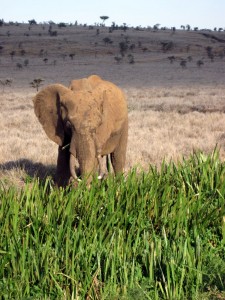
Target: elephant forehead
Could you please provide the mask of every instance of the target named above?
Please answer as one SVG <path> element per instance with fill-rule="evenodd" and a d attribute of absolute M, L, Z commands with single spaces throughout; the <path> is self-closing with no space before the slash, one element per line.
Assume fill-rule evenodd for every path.
<path fill-rule="evenodd" d="M 70 110 L 69 110 L 71 113 L 80 114 L 86 113 L 88 111 L 98 109 L 99 106 L 97 101 L 96 101 L 94 97 L 84 97 L 76 99 L 75 103 L 74 103 L 70 106 Z"/>
<path fill-rule="evenodd" d="M 97 116 L 99 119 L 100 115 L 100 112 L 95 105 L 89 105 L 85 107 L 78 107 L 73 110 L 69 112 L 68 116 L 70 120 L 79 121 L 79 122 L 83 122 L 88 119 L 90 119 L 88 120 L 95 119 Z"/>

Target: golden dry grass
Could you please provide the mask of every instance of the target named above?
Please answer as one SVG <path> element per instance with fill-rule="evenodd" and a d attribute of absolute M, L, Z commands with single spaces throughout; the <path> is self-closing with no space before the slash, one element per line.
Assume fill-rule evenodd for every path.
<path fill-rule="evenodd" d="M 64 29 L 57 29 L 58 37 L 48 37 L 48 26 L 43 30 L 41 25 L 34 26 L 28 31 L 28 25 L 23 24 L 19 26 L 2 26 L 0 34 L 0 44 L 3 48 L 0 55 L 0 78 L 3 82 L 7 78 L 12 79 L 12 86 L 1 86 L 0 101 L 1 105 L 0 114 L 0 175 L 11 182 L 22 181 L 27 174 L 33 177 L 36 173 L 42 177 L 53 174 L 57 155 L 57 146 L 47 138 L 36 118 L 33 111 L 32 99 L 36 91 L 30 87 L 29 83 L 36 78 L 44 78 L 44 85 L 57 82 L 68 85 L 71 79 L 80 78 L 93 74 L 97 74 L 108 80 L 112 81 L 124 89 L 127 95 L 129 110 L 129 135 L 126 171 L 135 165 L 148 168 L 149 163 L 159 166 L 163 159 L 176 161 L 189 155 L 195 150 L 201 150 L 207 153 L 211 153 L 217 144 L 220 149 L 221 160 L 225 158 L 225 97 L 224 93 L 225 73 L 225 59 L 216 55 L 225 49 L 222 43 L 205 37 L 197 32 L 177 31 L 174 35 L 169 31 L 152 32 L 148 31 L 137 31 L 130 29 L 125 33 L 120 31 L 109 34 L 107 28 L 100 28 L 100 35 L 96 36 L 96 29 L 91 29 L 80 27 L 68 27 Z M 118 43 L 126 38 L 136 45 L 132 53 L 135 63 L 129 65 L 127 54 L 120 65 L 115 62 L 114 57 L 119 55 Z M 175 47 L 171 51 L 164 53 L 161 49 L 161 41 L 173 41 Z M 207 46 L 212 47 L 216 58 L 211 62 L 205 50 Z M 192 61 L 188 61 L 185 69 L 181 68 L 180 60 L 192 56 Z M 113 40 L 113 44 L 105 45 L 102 40 L 108 36 Z M 25 59 L 30 60 L 27 67 L 18 68 L 17 63 L 23 64 Z M 204 65 L 199 69 L 195 63 L 200 59 L 204 61 Z M 168 59 L 173 54 L 176 58 L 175 62 L 171 65 Z M 73 61 L 69 57 L 69 53 L 76 53 Z M 224 33 L 220 33 L 220 38 L 225 40 Z M 25 55 L 21 57 L 21 49 L 25 50 Z M 11 59 L 10 52 L 15 51 L 15 55 Z M 44 57 L 48 59 L 47 63 L 42 62 Z M 45 54 L 40 56 L 41 48 Z M 144 53 L 143 47 L 148 48 Z M 10 32 L 9 38 L 6 32 Z M 141 47 L 137 46 L 141 41 Z"/>

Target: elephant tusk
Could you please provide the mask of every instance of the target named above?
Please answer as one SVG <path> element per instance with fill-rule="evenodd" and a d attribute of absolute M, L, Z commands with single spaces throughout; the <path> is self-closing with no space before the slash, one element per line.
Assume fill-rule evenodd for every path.
<path fill-rule="evenodd" d="M 62 147 L 62 150 L 64 150 L 70 146 L 70 143 Z"/>

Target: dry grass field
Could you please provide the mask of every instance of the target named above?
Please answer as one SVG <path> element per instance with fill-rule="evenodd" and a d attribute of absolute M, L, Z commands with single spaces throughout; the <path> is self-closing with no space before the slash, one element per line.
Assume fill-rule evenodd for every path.
<path fill-rule="evenodd" d="M 225 77 L 225 33 L 221 32 L 170 30 L 137 30 L 130 28 L 125 31 L 116 29 L 110 34 L 108 27 L 93 28 L 77 26 L 68 26 L 63 28 L 53 25 L 51 31 L 57 32 L 51 36 L 49 32 L 49 25 L 31 25 L 26 24 L 12 25 L 3 24 L 0 28 L 0 105 L 0 177 L 12 182 L 22 184 L 27 174 L 32 177 L 36 174 L 41 177 L 54 174 L 54 170 L 57 154 L 57 146 L 47 138 L 34 114 L 32 99 L 36 93 L 36 89 L 31 87 L 30 82 L 39 78 L 44 80 L 42 86 L 54 83 L 61 83 L 67 86 L 71 79 L 81 78 L 92 74 L 96 74 L 119 85 L 126 93 L 129 107 L 129 136 L 126 171 L 136 165 L 142 168 L 148 168 L 149 164 L 160 166 L 163 159 L 178 161 L 183 157 L 187 157 L 194 151 L 199 150 L 210 154 L 217 145 L 220 150 L 221 159 L 225 160 L 225 95 L 224 91 Z M 125 47 L 122 58 L 120 44 Z M 7 85 L 6 79 L 11 80 L 11 86 Z M 174 57 L 172 63 L 168 57 Z M 200 67 L 198 61 L 203 63 Z"/>

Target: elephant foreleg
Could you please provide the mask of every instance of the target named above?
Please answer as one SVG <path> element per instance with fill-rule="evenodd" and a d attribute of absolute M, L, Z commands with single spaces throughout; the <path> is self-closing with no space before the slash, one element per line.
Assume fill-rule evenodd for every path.
<path fill-rule="evenodd" d="M 103 179 L 105 175 L 103 163 L 104 163 L 105 158 L 103 157 L 99 154 L 97 157 L 99 170 L 98 175 L 98 179 Z"/>
<path fill-rule="evenodd" d="M 98 179 L 102 179 L 106 177 L 106 173 L 110 173 L 110 159 L 109 155 L 105 155 L 105 156 L 98 155 L 97 157 L 98 167 Z"/>
<path fill-rule="evenodd" d="M 55 181 L 56 181 L 56 185 L 60 187 L 60 186 L 64 187 L 68 184 L 70 177 L 70 171 L 69 166 L 70 154 L 68 149 L 64 149 L 63 151 L 62 147 L 59 147 L 58 150 L 58 154 L 57 165 Z"/>

